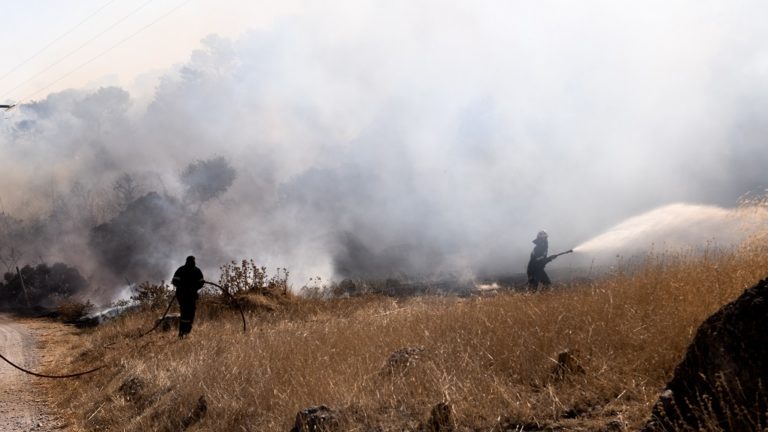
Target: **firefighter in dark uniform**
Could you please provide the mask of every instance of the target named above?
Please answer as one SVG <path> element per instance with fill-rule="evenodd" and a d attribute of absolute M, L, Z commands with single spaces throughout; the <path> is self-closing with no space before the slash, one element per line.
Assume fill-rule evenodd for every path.
<path fill-rule="evenodd" d="M 545 287 L 548 286 L 552 283 L 544 269 L 547 263 L 548 263 L 552 260 L 547 257 L 548 249 L 548 234 L 544 231 L 539 231 L 536 238 L 533 242 L 536 245 L 531 253 L 527 268 L 528 283 L 531 290 L 536 290 L 541 282 Z"/>
<path fill-rule="evenodd" d="M 202 271 L 195 265 L 195 256 L 187 257 L 185 265 L 178 268 L 173 276 L 172 283 L 176 288 L 176 297 L 178 301 L 180 309 L 179 338 L 182 338 L 191 332 L 192 327 L 195 315 L 196 304 L 198 297 L 198 290 L 204 286 L 204 279 Z"/>

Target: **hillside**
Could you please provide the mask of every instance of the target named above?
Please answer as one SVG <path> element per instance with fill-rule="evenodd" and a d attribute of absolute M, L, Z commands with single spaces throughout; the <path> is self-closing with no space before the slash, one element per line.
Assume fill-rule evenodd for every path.
<path fill-rule="evenodd" d="M 154 332 L 140 339 L 133 338 L 150 328 L 163 309 L 161 304 L 91 330 L 73 330 L 59 341 L 69 348 L 61 351 L 56 368 L 87 368 L 104 362 L 108 369 L 77 380 L 56 382 L 51 388 L 59 409 L 77 430 L 289 431 L 301 409 L 322 404 L 334 410 L 342 430 L 373 431 L 427 430 L 431 411 L 440 401 L 451 405 L 460 431 L 523 430 L 632 430 L 641 427 L 701 321 L 767 274 L 768 246 L 756 239 L 730 251 L 710 251 L 702 255 L 675 254 L 649 255 L 638 268 L 622 268 L 620 261 L 614 271 L 600 279 L 556 288 L 544 293 L 503 293 L 465 298 L 432 296 L 397 298 L 371 295 L 351 298 L 313 299 L 279 293 L 247 296 L 248 332 L 242 331 L 239 313 L 211 299 L 205 300 L 190 338 L 178 340 L 173 332 Z M 568 349 L 576 361 L 566 370 L 556 371 L 558 354 Z"/>

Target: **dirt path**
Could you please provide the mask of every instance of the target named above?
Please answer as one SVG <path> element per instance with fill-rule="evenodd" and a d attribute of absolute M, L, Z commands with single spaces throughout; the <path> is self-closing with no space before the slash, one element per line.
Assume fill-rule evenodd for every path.
<path fill-rule="evenodd" d="M 45 390 L 38 379 L 25 374 L 15 369 L 0 359 L 0 431 L 9 432 L 33 431 L 38 432 L 45 432 L 57 430 L 52 417 L 47 413 Z M 33 331 L 27 326 L 4 315 L 0 314 L 0 352 L 7 358 L 26 368 L 37 368 L 39 355 L 36 348 L 36 341 Z"/>

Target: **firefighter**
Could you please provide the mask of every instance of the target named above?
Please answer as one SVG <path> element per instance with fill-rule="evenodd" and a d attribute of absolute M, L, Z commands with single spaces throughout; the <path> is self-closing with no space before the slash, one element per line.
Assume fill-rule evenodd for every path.
<path fill-rule="evenodd" d="M 548 249 L 548 234 L 543 230 L 538 232 L 536 239 L 532 241 L 536 245 L 531 253 L 527 268 L 528 283 L 531 290 L 536 290 L 541 282 L 546 287 L 552 283 L 544 269 L 547 263 L 548 263 L 552 260 L 547 257 Z"/>
<path fill-rule="evenodd" d="M 180 310 L 179 338 L 183 338 L 191 332 L 195 314 L 198 292 L 204 285 L 204 279 L 202 271 L 195 265 L 195 256 L 188 256 L 185 264 L 177 269 L 173 276 L 172 283 L 176 288 L 176 297 L 178 301 Z"/>

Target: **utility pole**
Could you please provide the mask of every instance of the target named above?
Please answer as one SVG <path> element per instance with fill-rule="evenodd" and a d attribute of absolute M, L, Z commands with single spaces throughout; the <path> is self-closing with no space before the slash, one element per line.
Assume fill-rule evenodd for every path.
<path fill-rule="evenodd" d="M 16 266 L 16 269 L 21 285 L 25 298 L 26 302 L 28 308 L 32 307 L 31 306 L 28 294 L 25 286 L 24 281 L 19 268 L 20 267 Z"/>

